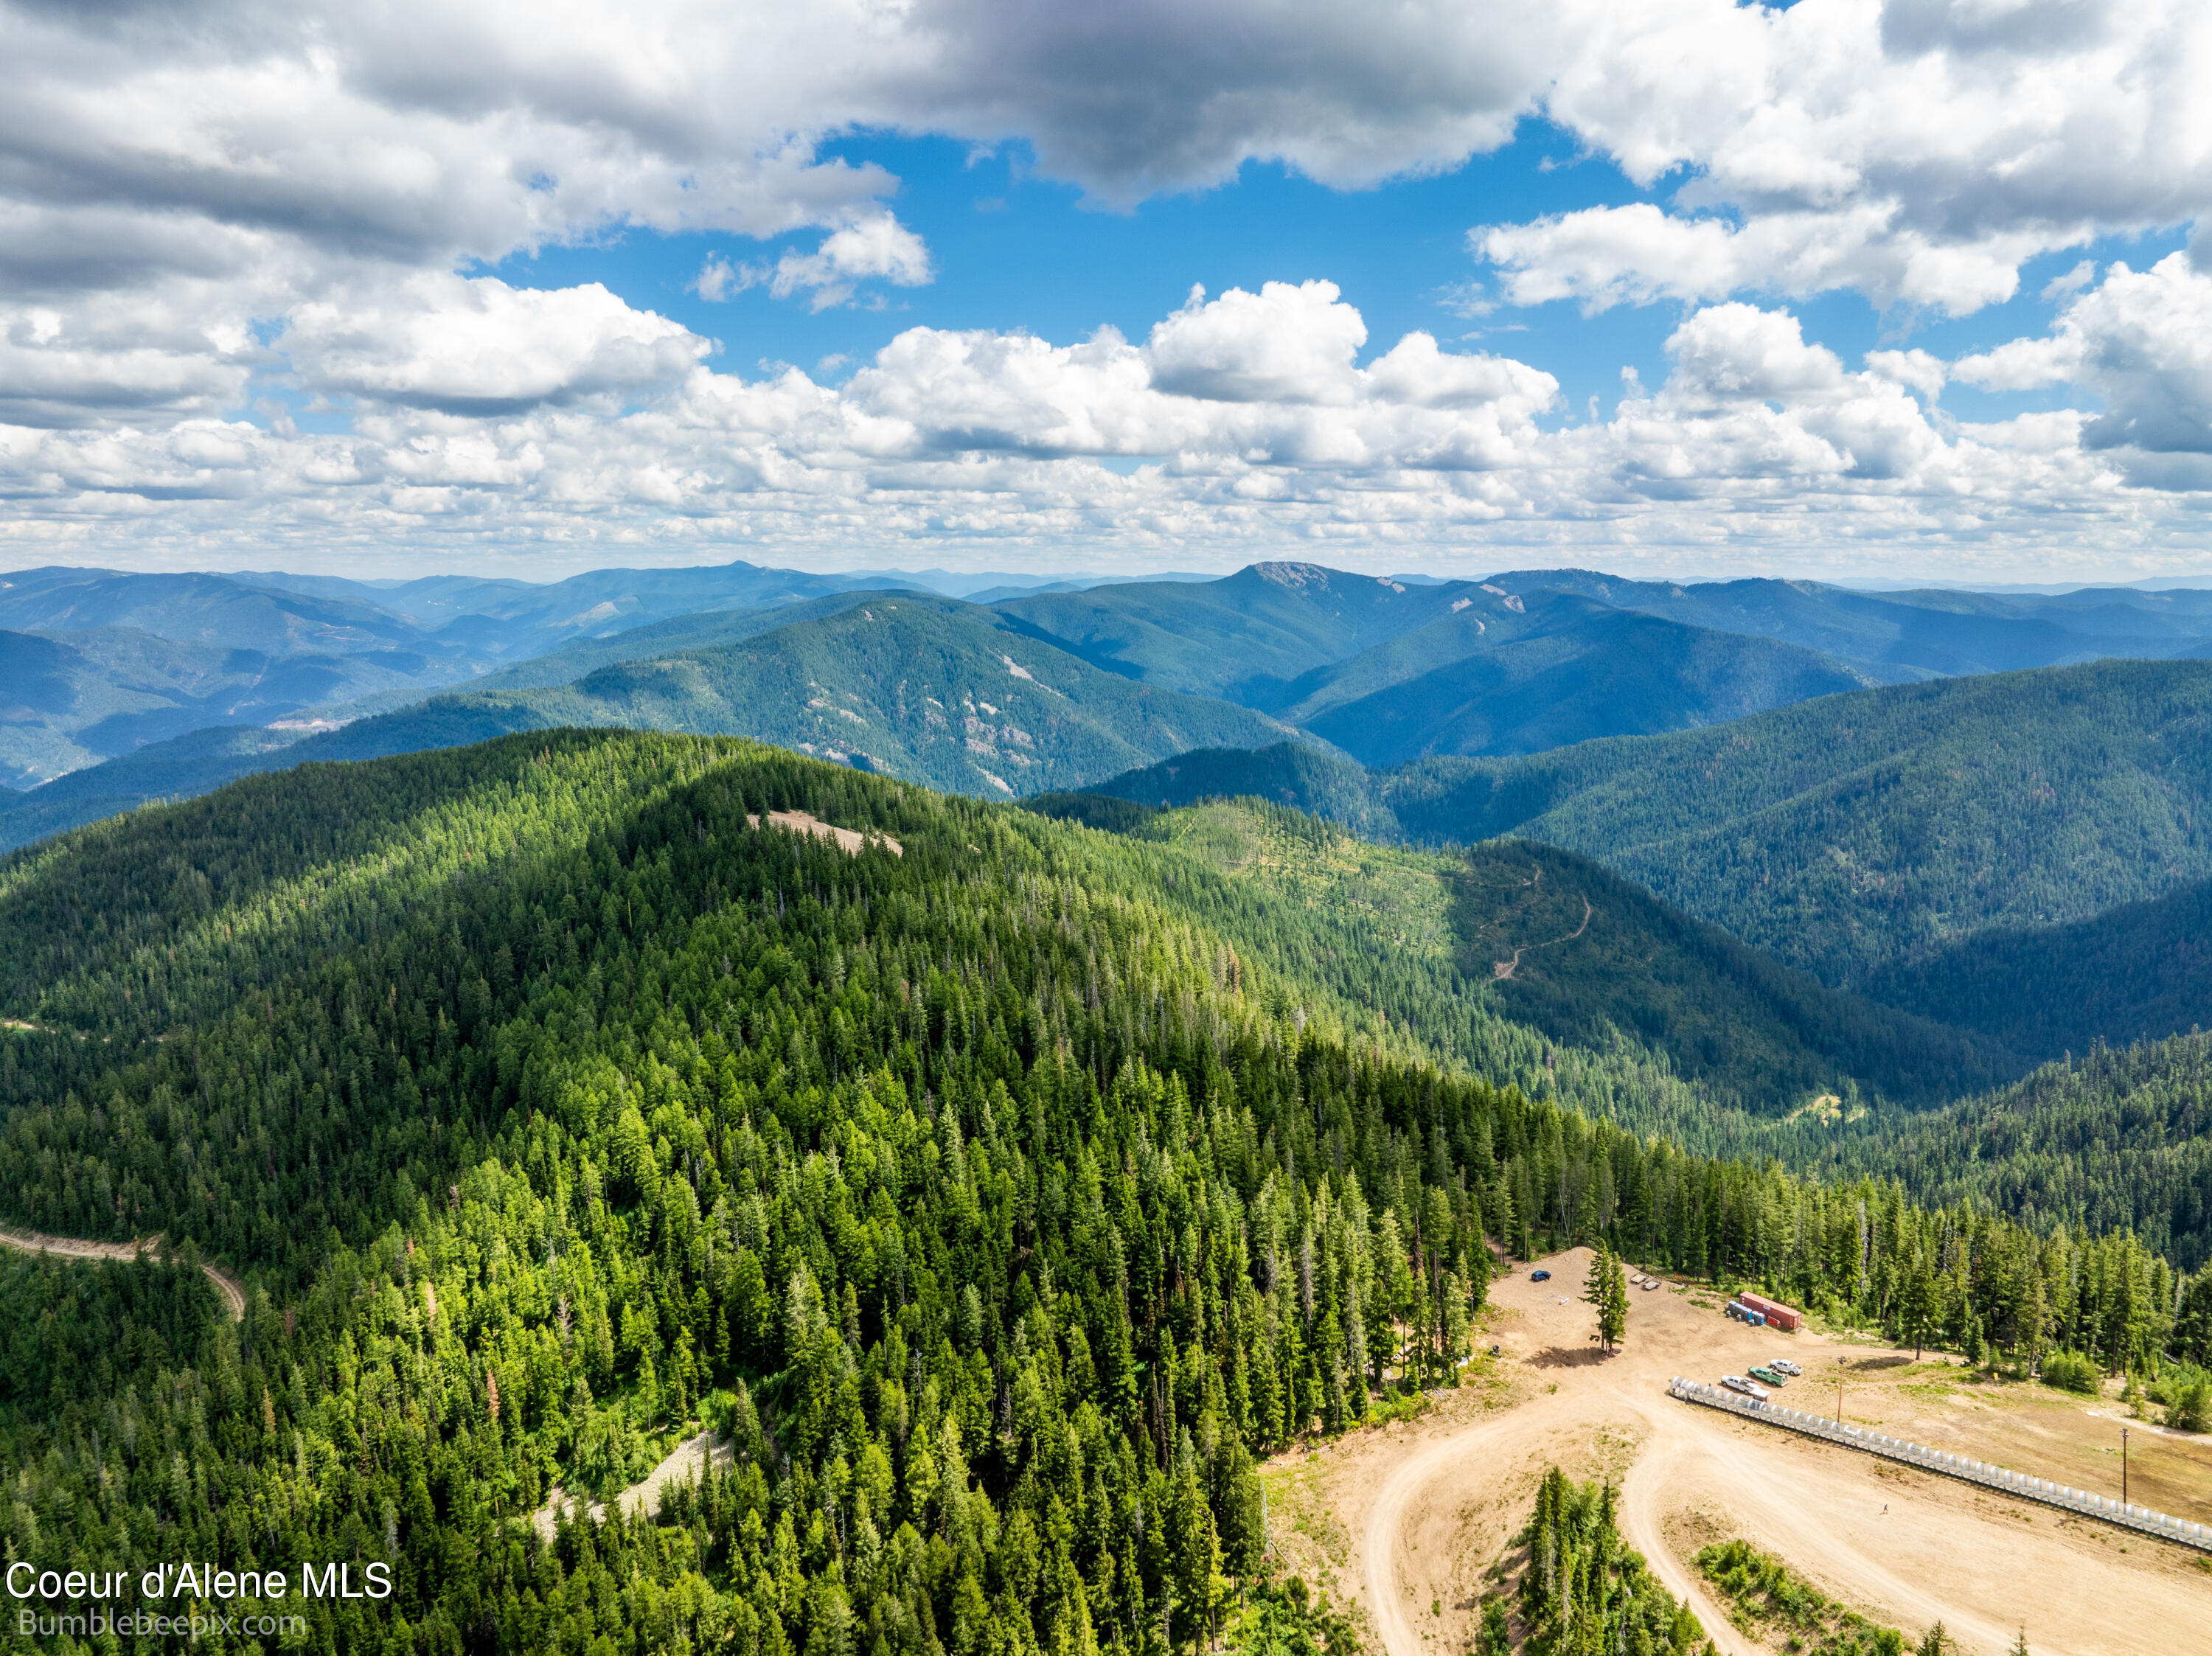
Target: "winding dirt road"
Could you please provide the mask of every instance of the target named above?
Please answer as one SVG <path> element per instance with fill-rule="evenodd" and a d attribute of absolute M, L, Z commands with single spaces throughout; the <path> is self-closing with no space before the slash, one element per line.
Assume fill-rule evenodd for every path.
<path fill-rule="evenodd" d="M 131 1261 L 142 1251 L 153 1259 L 166 1258 L 166 1243 L 159 1235 L 127 1243 L 89 1241 L 0 1227 L 0 1245 L 22 1252 L 46 1253 L 62 1257 Z M 243 1284 L 237 1277 L 211 1264 L 203 1263 L 201 1269 L 222 1299 L 232 1321 L 242 1323 L 246 1303 Z"/>
<path fill-rule="evenodd" d="M 1844 1603 L 1917 1639 L 1937 1618 L 1972 1651 L 1998 1656 L 2024 1625 L 2032 1649 L 2130 1656 L 2174 1651 L 2176 1629 L 2203 1629 L 2212 1617 L 2212 1582 L 2186 1550 L 1669 1398 L 1664 1386 L 1675 1373 L 1711 1379 L 1786 1353 L 1810 1372 L 1795 1388 L 1796 1406 L 1818 1408 L 1834 1395 L 1820 1388 L 1838 1356 L 1887 1361 L 1891 1352 L 1734 1325 L 1676 1289 L 1633 1293 L 1625 1350 L 1602 1358 L 1589 1340 L 1589 1311 L 1575 1297 L 1589 1256 L 1579 1249 L 1541 1262 L 1554 1280 L 1534 1284 L 1525 1268 L 1492 1287 L 1497 1331 L 1519 1400 L 1491 1414 L 1346 1442 L 1336 1512 L 1356 1541 L 1352 1575 L 1386 1656 L 1447 1656 L 1468 1647 L 1482 1569 L 1525 1519 L 1534 1477 L 1553 1460 L 1583 1471 L 1620 1465 L 1622 1531 L 1677 1598 L 1686 1598 L 1720 1651 L 1746 1656 L 1765 1648 L 1736 1630 L 1686 1561 L 1688 1533 L 1742 1535 Z"/>

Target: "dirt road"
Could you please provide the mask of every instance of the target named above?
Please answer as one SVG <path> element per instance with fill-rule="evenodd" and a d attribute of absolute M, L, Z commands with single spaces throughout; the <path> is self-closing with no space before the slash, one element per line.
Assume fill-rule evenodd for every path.
<path fill-rule="evenodd" d="M 130 1261 L 142 1251 L 153 1259 L 166 1258 L 166 1244 L 158 1236 L 126 1243 L 90 1241 L 0 1228 L 0 1245 L 22 1252 L 49 1253 L 63 1257 Z M 246 1302 L 242 1282 L 214 1265 L 204 1263 L 200 1267 L 224 1301 L 231 1320 L 242 1323 Z"/>
<path fill-rule="evenodd" d="M 1688 1561 L 1690 1532 L 1740 1536 L 1780 1556 L 1829 1595 L 1915 1638 L 1938 1617 L 1972 1650 L 1998 1656 L 2024 1624 L 2032 1648 L 2130 1656 L 2173 1649 L 2172 1631 L 2212 1617 L 2212 1581 L 2187 1551 L 1668 1398 L 1665 1382 L 1675 1373 L 1710 1380 L 1785 1354 L 1809 1372 L 1790 1392 L 1797 1408 L 1832 1405 L 1837 1356 L 1905 1372 L 1911 1355 L 1732 1324 L 1709 1295 L 1634 1290 L 1626 1349 L 1607 1359 L 1590 1343 L 1590 1311 L 1575 1297 L 1589 1256 L 1583 1249 L 1536 1263 L 1554 1278 L 1533 1283 L 1527 1266 L 1493 1286 L 1494 1328 L 1516 1400 L 1492 1412 L 1346 1440 L 1312 1462 L 1335 1456 L 1334 1518 L 1354 1540 L 1348 1574 L 1388 1656 L 1437 1656 L 1467 1648 L 1484 1570 L 1525 1517 L 1534 1479 L 1554 1459 L 1586 1476 L 1619 1470 L 1623 1531 L 1676 1597 L 1686 1598 L 1723 1653 L 1763 1649 L 1734 1629 Z M 2013 1465 L 2039 1471 L 2033 1436 L 2023 1433 Z M 2189 1447 L 2212 1474 L 2212 1453 Z"/>

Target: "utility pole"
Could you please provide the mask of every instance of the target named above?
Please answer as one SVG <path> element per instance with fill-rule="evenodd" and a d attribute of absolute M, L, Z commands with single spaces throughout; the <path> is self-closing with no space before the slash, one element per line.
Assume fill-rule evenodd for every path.
<path fill-rule="evenodd" d="M 2123 1445 L 2123 1501 L 2124 1507 L 2129 1504 L 2128 1447 L 2130 1429 L 2124 1426 L 2122 1429 Z"/>
<path fill-rule="evenodd" d="M 1840 1356 L 1837 1358 L 1838 1367 L 1838 1401 L 1836 1420 L 1839 1429 L 1843 1423 L 1843 1406 L 1844 1380 L 1847 1359 Z"/>

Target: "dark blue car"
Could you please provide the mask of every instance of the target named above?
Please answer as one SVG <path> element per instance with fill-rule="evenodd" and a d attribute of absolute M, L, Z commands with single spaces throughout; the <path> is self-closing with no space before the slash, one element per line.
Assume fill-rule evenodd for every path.
<path fill-rule="evenodd" d="M 1548 1280 L 1552 1274 L 1547 1270 L 1540 1270 L 1532 1273 L 1531 1282 L 1540 1282 Z"/>

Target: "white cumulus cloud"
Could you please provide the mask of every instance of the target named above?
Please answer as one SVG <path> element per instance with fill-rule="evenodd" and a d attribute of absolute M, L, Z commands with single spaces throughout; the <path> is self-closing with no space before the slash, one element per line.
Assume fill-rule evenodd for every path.
<path fill-rule="evenodd" d="M 2100 285 L 2078 292 L 2063 306 L 2051 335 L 2015 341 L 1954 363 L 1951 373 L 1962 381 L 1994 390 L 2020 390 L 2061 383 L 2077 384 L 2101 398 L 2105 409 L 2085 426 L 2083 440 L 2092 449 L 2136 449 L 2153 454 L 2212 454 L 2212 276 L 2197 268 L 2185 253 L 2174 253 L 2140 273 L 2123 263 L 2112 265 Z M 2144 481 L 2184 479 L 2178 487 L 2207 487 L 2197 470 L 2138 467 Z"/>
<path fill-rule="evenodd" d="M 1666 298 L 1699 300 L 1749 289 L 1790 295 L 1851 288 L 1875 300 L 1963 315 L 2013 295 L 2024 260 L 2106 234 L 2186 223 L 2212 210 L 2212 131 L 2201 93 L 2212 64 L 2212 11 L 2192 0 L 1808 0 L 1784 9 L 1716 0 L 1570 0 L 1578 45 L 1543 98 L 1546 112 L 1644 186 L 1679 185 L 1671 211 L 1644 202 L 1478 228 L 1472 240 L 1516 303 L 1572 297 L 1592 307 Z"/>
<path fill-rule="evenodd" d="M 12 502 L 1 531 L 27 555 L 93 535 L 137 561 L 192 561 L 309 539 L 327 555 L 394 555 L 409 549 L 537 550 L 568 561 L 745 555 L 879 564 L 915 555 L 987 561 L 1081 549 L 1103 564 L 1288 555 L 1410 568 L 1433 559 L 1594 561 L 1656 570 L 1707 569 L 1740 548 L 1768 567 L 1877 573 L 1909 556 L 1917 573 L 2004 571 L 2023 558 L 2108 579 L 2131 566 L 2148 573 L 2203 545 L 2205 530 L 2184 497 L 2130 486 L 2146 450 L 2094 448 L 2072 410 L 1970 427 L 1939 426 L 1908 387 L 1929 368 L 1905 353 L 1852 370 L 1783 310 L 1727 301 L 1687 316 L 1668 341 L 1668 373 L 1655 391 L 1633 388 L 1612 419 L 1552 428 L 1557 382 L 1533 366 L 1408 335 L 1362 366 L 1365 322 L 1334 293 L 1285 284 L 1256 294 L 1233 289 L 1166 316 L 1139 345 L 1108 329 L 1068 344 L 989 330 L 906 329 L 836 386 L 788 367 L 754 379 L 716 369 L 673 325 L 591 297 L 481 288 L 417 294 L 404 352 L 376 354 L 333 334 L 308 370 L 366 398 L 347 434 L 295 435 L 201 415 L 101 428 L 0 425 L 0 485 Z M 564 374 L 526 375 L 503 344 L 572 315 L 583 320 Z M 458 318 L 501 318 L 480 352 Z M 2203 457 L 2176 452 L 2174 479 Z"/>
<path fill-rule="evenodd" d="M 886 212 L 872 214 L 826 236 L 813 254 L 785 253 L 769 282 L 776 297 L 787 297 L 803 290 L 811 292 L 811 307 L 817 311 L 849 301 L 857 282 L 875 277 L 908 288 L 927 284 L 934 278 L 929 255 L 922 240 Z"/>
<path fill-rule="evenodd" d="M 276 345 L 288 355 L 298 380 L 313 390 L 456 412 L 496 413 L 545 403 L 611 394 L 631 394 L 681 376 L 709 351 L 708 343 L 668 318 L 632 308 L 598 282 L 556 290 L 517 289 L 496 279 L 423 276 L 386 292 L 338 294 L 300 306 Z"/>
<path fill-rule="evenodd" d="M 1185 307 L 1153 327 L 1146 350 L 1156 384 L 1169 392 L 1231 402 L 1347 403 L 1354 397 L 1352 360 L 1367 337 L 1364 321 L 1355 308 L 1341 302 L 1339 288 L 1325 280 L 1296 285 L 1268 282 L 1257 295 L 1234 288 L 1209 304 L 1201 288 L 1194 288 Z"/>

